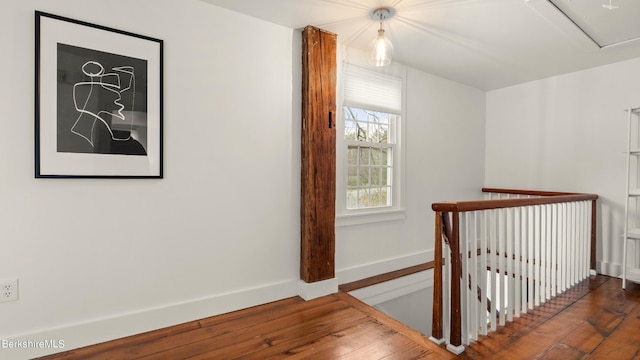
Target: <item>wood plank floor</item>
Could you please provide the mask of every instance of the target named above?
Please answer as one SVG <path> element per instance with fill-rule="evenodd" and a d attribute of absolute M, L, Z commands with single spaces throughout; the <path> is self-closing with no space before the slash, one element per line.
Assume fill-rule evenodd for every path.
<path fill-rule="evenodd" d="M 460 359 L 605 359 L 614 360 L 633 359 L 640 360 L 640 285 L 628 282 L 626 291 L 621 290 L 621 279 L 597 276 L 584 281 L 560 296 L 548 302 L 543 306 L 522 317 L 466 348 Z"/>
<path fill-rule="evenodd" d="M 340 293 L 306 302 L 299 298 L 293 298 L 105 343 L 42 358 L 47 360 L 75 359 L 332 359 L 454 359 L 454 355 L 427 340 L 427 338 L 345 293 Z M 468 347 L 458 359 L 640 359 L 640 285 L 629 284 L 626 291 L 620 290 L 620 279 L 598 276 L 580 284 L 564 294 Z"/>
<path fill-rule="evenodd" d="M 431 342 L 424 336 L 345 293 L 339 293 L 306 302 L 297 297 L 184 324 L 179 327 L 160 330 L 50 356 L 43 359 L 260 359 L 416 359 L 420 358 L 439 359 L 452 359 L 453 355 Z"/>

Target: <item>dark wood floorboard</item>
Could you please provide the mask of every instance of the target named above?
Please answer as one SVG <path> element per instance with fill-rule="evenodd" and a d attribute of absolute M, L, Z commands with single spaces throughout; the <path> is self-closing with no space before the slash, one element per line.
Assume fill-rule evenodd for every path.
<path fill-rule="evenodd" d="M 597 276 L 584 281 L 541 307 L 531 312 L 478 342 L 471 344 L 459 358 L 466 359 L 606 359 L 612 360 L 636 359 L 640 350 L 640 285 L 629 283 L 626 291 L 621 290 L 621 280 L 604 276 Z"/>
<path fill-rule="evenodd" d="M 339 293 L 306 302 L 297 297 L 192 322 L 42 358 L 47 360 L 76 359 L 328 359 L 384 359 L 388 360 L 423 359 L 603 359 L 614 360 L 633 359 L 640 360 L 640 285 L 629 283 L 626 291 L 621 290 L 620 279 L 597 276 L 581 283 L 537 309 L 529 311 L 508 325 L 466 347 L 465 352 L 458 357 L 429 341 L 426 337 L 345 293 Z"/>
<path fill-rule="evenodd" d="M 299 298 L 292 298 L 189 323 L 176 327 L 155 331 L 42 358 L 50 360 L 71 359 L 287 359 L 417 359 L 426 357 L 432 359 L 453 359 L 454 355 L 434 344 L 421 334 L 383 314 L 343 292 L 306 302 Z"/>

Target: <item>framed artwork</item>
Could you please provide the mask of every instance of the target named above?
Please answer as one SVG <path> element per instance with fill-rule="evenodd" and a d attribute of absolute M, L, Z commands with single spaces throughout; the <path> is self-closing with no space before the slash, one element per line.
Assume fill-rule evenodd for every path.
<path fill-rule="evenodd" d="M 35 15 L 36 57 L 35 68 L 35 178 L 163 178 L 163 41 L 145 36 L 37 11 Z"/>

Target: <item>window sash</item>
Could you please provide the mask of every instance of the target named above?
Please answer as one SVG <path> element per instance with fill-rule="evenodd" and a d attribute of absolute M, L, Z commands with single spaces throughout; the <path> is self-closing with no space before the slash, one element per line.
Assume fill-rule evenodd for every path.
<path fill-rule="evenodd" d="M 345 141 L 345 146 L 347 151 L 345 192 L 346 191 L 345 205 L 347 210 L 367 209 L 383 207 L 391 207 L 393 204 L 394 178 L 394 151 L 395 147 L 393 144 L 379 143 L 368 143 L 360 141 Z M 374 155 L 379 151 L 379 159 L 376 160 Z M 386 154 L 386 158 L 382 159 L 384 154 Z M 366 155 L 363 157 L 363 150 Z M 350 153 L 355 150 L 355 154 Z"/>

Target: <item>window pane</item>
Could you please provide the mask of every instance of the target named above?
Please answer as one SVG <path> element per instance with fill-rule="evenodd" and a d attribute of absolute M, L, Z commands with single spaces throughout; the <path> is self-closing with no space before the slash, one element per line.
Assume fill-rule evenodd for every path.
<path fill-rule="evenodd" d="M 371 148 L 370 152 L 371 160 L 371 165 L 382 165 L 382 150 L 379 148 Z"/>
<path fill-rule="evenodd" d="M 390 115 L 387 113 L 379 113 L 379 122 L 382 124 L 388 125 L 389 123 L 389 119 Z"/>
<path fill-rule="evenodd" d="M 348 140 L 356 140 L 357 129 L 356 128 L 356 122 L 352 120 L 345 120 L 345 136 L 344 138 Z"/>
<path fill-rule="evenodd" d="M 355 108 L 351 108 L 354 112 L 354 117 L 357 119 L 362 120 L 366 119 L 367 115 L 367 110 Z"/>
<path fill-rule="evenodd" d="M 380 168 L 371 168 L 370 177 L 371 175 L 371 185 L 381 185 L 381 184 L 382 178 L 381 180 L 382 169 Z"/>
<path fill-rule="evenodd" d="M 348 209 L 352 209 L 391 206 L 392 182 L 393 148 L 385 144 L 395 144 L 395 126 L 398 116 L 369 110 L 350 107 L 344 107 L 344 139 L 350 142 L 346 147 L 346 205 Z"/>
<path fill-rule="evenodd" d="M 369 130 L 370 136 L 369 141 L 372 142 L 377 143 L 381 142 L 381 141 L 384 137 L 381 131 L 381 127 L 379 125 L 373 124 L 369 124 L 370 132 Z"/>
<path fill-rule="evenodd" d="M 388 115 L 380 113 L 372 113 L 373 116 L 370 117 L 370 142 L 386 142 L 388 129 Z"/>
<path fill-rule="evenodd" d="M 355 117 L 353 113 L 353 108 L 348 107 L 344 106 L 346 107 L 343 107 L 344 111 L 344 116 L 345 120 L 350 119 L 354 119 Z"/>
<path fill-rule="evenodd" d="M 380 126 L 379 137 L 379 141 L 377 142 L 384 143 L 389 143 L 389 138 L 388 133 L 389 135 L 389 129 L 387 125 L 382 125 Z"/>
<path fill-rule="evenodd" d="M 356 189 L 348 189 L 347 192 L 347 208 L 350 209 L 354 209 L 358 207 L 358 190 Z"/>
<path fill-rule="evenodd" d="M 391 206 L 391 196 L 390 198 L 391 191 L 391 187 L 378 187 L 370 189 L 370 206 Z"/>
<path fill-rule="evenodd" d="M 381 181 L 380 185 L 391 185 L 391 168 L 387 167 L 383 167 L 385 168 L 381 168 Z"/>
<path fill-rule="evenodd" d="M 368 186 L 371 184 L 370 181 L 370 169 L 367 167 L 363 167 L 359 168 L 359 180 L 360 178 L 359 186 Z"/>
<path fill-rule="evenodd" d="M 378 112 L 350 107 L 344 107 L 345 127 L 345 139 L 370 142 L 389 143 L 394 143 L 395 139 L 391 136 L 390 127 L 394 126 L 397 115 Z"/>
<path fill-rule="evenodd" d="M 358 207 L 369 207 L 370 202 L 369 197 L 369 190 L 367 189 L 360 189 L 359 193 L 358 202 Z"/>
<path fill-rule="evenodd" d="M 357 146 L 349 146 L 347 152 L 347 165 L 350 166 L 357 166 L 358 164 L 358 157 L 359 151 Z"/>
<path fill-rule="evenodd" d="M 369 159 L 370 157 L 370 148 L 360 147 L 359 160 L 359 164 L 362 165 L 369 165 L 370 163 Z"/>
<path fill-rule="evenodd" d="M 384 187 L 382 188 L 381 205 L 383 206 L 387 206 L 391 205 L 391 187 Z"/>
<path fill-rule="evenodd" d="M 385 197 L 381 188 L 372 188 L 371 191 L 371 206 L 381 206 L 386 205 L 386 204 L 383 198 Z"/>
<path fill-rule="evenodd" d="M 356 122 L 356 140 L 359 141 L 367 141 L 367 128 L 366 123 Z"/>
<path fill-rule="evenodd" d="M 388 165 L 392 162 L 390 161 L 391 157 L 392 149 L 388 148 L 381 148 L 381 155 L 380 159 L 381 159 L 380 165 Z"/>
<path fill-rule="evenodd" d="M 358 168 L 353 166 L 349 166 L 348 169 L 347 187 L 354 187 L 359 185 L 358 182 Z"/>

